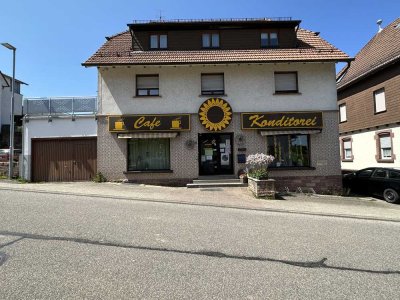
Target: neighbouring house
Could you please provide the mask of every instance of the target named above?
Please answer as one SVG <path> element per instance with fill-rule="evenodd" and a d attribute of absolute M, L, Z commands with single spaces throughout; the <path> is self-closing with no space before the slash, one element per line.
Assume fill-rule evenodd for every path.
<path fill-rule="evenodd" d="M 11 105 L 12 92 L 11 88 L 12 84 L 12 77 L 5 74 L 0 71 L 0 83 L 1 87 L 0 92 L 0 148 L 9 148 L 10 136 Z M 21 85 L 28 85 L 20 80 L 15 79 L 14 96 L 14 118 L 15 126 L 14 149 L 21 149 L 22 141 L 21 129 L 22 123 L 22 101 L 23 97 L 21 93 Z"/>
<path fill-rule="evenodd" d="M 21 177 L 34 182 L 49 181 L 78 181 L 91 179 L 96 175 L 97 147 L 97 123 L 96 119 L 97 107 L 97 97 L 48 97 L 44 98 L 24 98 L 23 134 L 23 164 L 19 164 Z"/>
<path fill-rule="evenodd" d="M 184 184 L 203 176 L 216 178 L 220 175 L 235 176 L 245 168 L 246 155 L 262 152 L 276 157 L 270 168 L 270 176 L 276 179 L 278 188 L 311 187 L 318 191 L 341 187 L 341 181 L 335 63 L 351 61 L 350 57 L 320 37 L 319 33 L 301 28 L 301 21 L 288 18 L 265 18 L 257 19 L 184 20 L 136 21 L 128 25 L 128 30 L 110 37 L 82 66 L 98 68 L 98 97 L 99 101 L 97 149 L 98 169 L 107 179 L 149 183 Z"/>
<path fill-rule="evenodd" d="M 400 167 L 400 33 L 400 17 L 377 33 L 360 51 L 355 57 L 349 68 L 343 69 L 338 75 L 338 104 L 340 112 L 340 137 L 342 168 L 344 172 L 370 167 Z"/>

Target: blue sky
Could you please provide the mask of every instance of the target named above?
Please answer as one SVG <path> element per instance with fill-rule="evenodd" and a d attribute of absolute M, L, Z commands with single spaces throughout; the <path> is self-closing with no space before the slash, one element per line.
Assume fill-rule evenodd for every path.
<path fill-rule="evenodd" d="M 289 0 L 272 1 L 252 0 L 241 1 L 235 0 L 204 0 L 200 1 L 182 0 L 152 0 L 70 0 L 66 1 L 48 0 L 0 0 L 0 42 L 9 42 L 17 48 L 17 78 L 29 84 L 23 87 L 22 92 L 26 97 L 53 96 L 83 96 L 96 95 L 97 87 L 97 72 L 95 68 L 85 68 L 80 65 L 104 43 L 105 37 L 126 30 L 126 24 L 136 19 L 156 19 L 161 14 L 164 19 L 193 18 L 289 17 L 302 20 L 301 27 L 320 32 L 322 37 L 353 57 L 361 48 L 377 31 L 376 19 L 383 19 L 384 27 L 400 16 L 400 0 L 349 0 L 345 1 Z M 0 46 L 0 70 L 7 74 L 12 75 L 12 51 Z"/>

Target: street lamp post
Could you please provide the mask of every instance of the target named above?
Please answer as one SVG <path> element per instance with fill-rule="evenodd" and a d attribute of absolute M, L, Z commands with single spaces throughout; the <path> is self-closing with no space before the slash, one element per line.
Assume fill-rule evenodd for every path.
<path fill-rule="evenodd" d="M 9 179 L 12 179 L 13 175 L 13 169 L 14 147 L 14 98 L 15 90 L 14 92 L 15 86 L 15 67 L 16 49 L 15 47 L 8 43 L 1 43 L 3 46 L 13 51 L 13 75 L 11 89 L 12 89 L 11 104 L 11 111 L 10 116 L 11 114 L 10 127 L 10 143 L 9 147 L 10 151 L 9 156 L 9 170 L 8 175 Z"/>

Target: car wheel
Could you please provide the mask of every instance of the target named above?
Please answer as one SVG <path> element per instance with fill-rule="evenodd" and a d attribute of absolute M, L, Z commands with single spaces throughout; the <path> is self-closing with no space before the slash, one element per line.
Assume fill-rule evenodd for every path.
<path fill-rule="evenodd" d="M 394 190 L 390 188 L 386 189 L 385 189 L 383 194 L 384 200 L 390 203 L 395 203 L 399 201 L 399 194 Z"/>

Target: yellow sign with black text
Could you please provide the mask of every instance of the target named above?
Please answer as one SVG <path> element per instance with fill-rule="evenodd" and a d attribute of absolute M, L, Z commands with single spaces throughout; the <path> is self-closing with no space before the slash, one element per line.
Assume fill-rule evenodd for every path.
<path fill-rule="evenodd" d="M 322 129 L 323 123 L 322 112 L 263 112 L 261 113 L 256 112 L 252 113 L 241 113 L 241 123 L 242 129 L 260 129 L 265 130 L 288 129 Z"/>
<path fill-rule="evenodd" d="M 108 126 L 109 132 L 116 132 L 120 133 L 133 132 L 169 132 L 190 131 L 190 114 L 170 114 L 166 115 L 135 115 L 113 116 L 108 116 Z"/>

